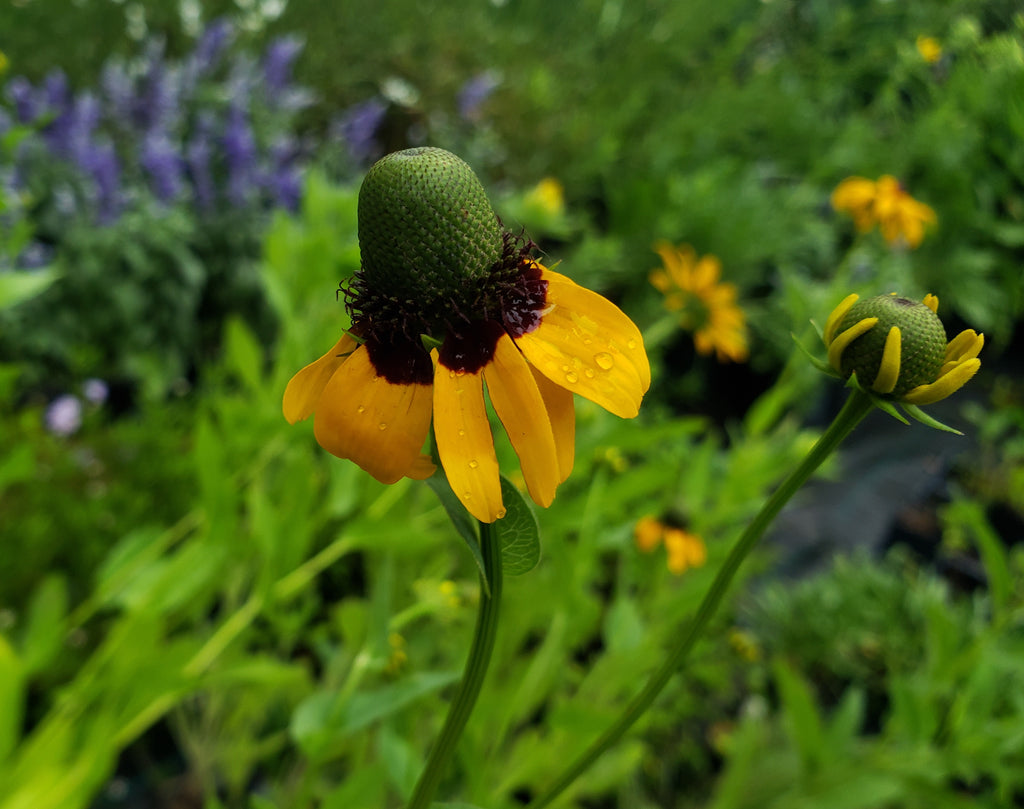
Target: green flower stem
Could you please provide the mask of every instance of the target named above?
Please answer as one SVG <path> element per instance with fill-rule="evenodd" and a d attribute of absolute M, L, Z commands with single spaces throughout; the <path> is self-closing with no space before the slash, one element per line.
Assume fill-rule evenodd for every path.
<path fill-rule="evenodd" d="M 439 781 L 475 705 L 489 664 L 496 636 L 502 587 L 502 557 L 494 525 L 480 522 L 480 541 L 484 570 L 481 583 L 480 601 L 473 641 L 459 687 L 437 741 L 431 752 L 425 768 L 417 783 L 407 809 L 427 809 L 436 791 Z"/>
<path fill-rule="evenodd" d="M 855 388 L 850 394 L 839 414 L 800 464 L 769 498 L 733 547 L 713 581 L 694 618 L 684 631 L 682 642 L 671 651 L 659 669 L 652 675 L 642 691 L 633 699 L 620 716 L 563 774 L 550 788 L 528 805 L 527 809 L 540 809 L 549 805 L 604 753 L 613 746 L 648 709 L 688 656 L 720 605 L 738 569 L 783 507 L 873 407 L 871 397 Z"/>

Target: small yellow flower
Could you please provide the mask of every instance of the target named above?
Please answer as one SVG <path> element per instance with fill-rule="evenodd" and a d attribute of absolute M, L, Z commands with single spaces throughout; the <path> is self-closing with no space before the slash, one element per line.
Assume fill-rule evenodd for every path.
<path fill-rule="evenodd" d="M 706 548 L 702 539 L 696 534 L 676 526 L 669 525 L 648 515 L 639 520 L 634 528 L 634 539 L 639 550 L 643 552 L 652 552 L 663 540 L 667 555 L 667 567 L 674 575 L 679 575 L 688 569 L 704 566 L 707 558 Z"/>
<path fill-rule="evenodd" d="M 548 216 L 557 216 L 563 214 L 565 207 L 564 190 L 562 185 L 556 178 L 546 177 L 539 182 L 524 196 L 524 204 L 539 211 Z"/>
<path fill-rule="evenodd" d="M 728 636 L 730 646 L 743 658 L 749 662 L 758 662 L 762 656 L 762 651 L 757 639 L 753 634 L 740 628 L 734 627 L 729 631 Z"/>
<path fill-rule="evenodd" d="M 710 254 L 699 258 L 691 246 L 683 244 L 677 247 L 667 242 L 658 242 L 654 248 L 663 261 L 663 267 L 653 270 L 649 277 L 650 283 L 663 294 L 666 309 L 677 313 L 683 328 L 693 332 L 696 349 L 700 354 L 708 355 L 714 352 L 720 362 L 730 361 L 744 362 L 749 356 L 744 312 L 737 303 L 737 289 L 735 284 L 720 282 L 721 264 L 718 258 Z"/>
<path fill-rule="evenodd" d="M 834 209 L 850 215 L 859 231 L 867 232 L 877 225 L 889 245 L 904 245 L 914 248 L 918 247 L 924 238 L 925 226 L 936 224 L 935 211 L 927 205 L 916 200 L 905 191 L 896 178 L 890 175 L 884 175 L 876 181 L 861 177 L 851 177 L 842 181 L 831 194 L 831 202 Z"/>
<path fill-rule="evenodd" d="M 405 666 L 408 661 L 408 656 L 405 650 L 406 642 L 403 636 L 398 633 L 394 632 L 389 635 L 388 640 L 390 651 L 389 657 L 384 669 L 385 673 L 392 674 L 396 674 Z"/>
<path fill-rule="evenodd" d="M 930 294 L 919 302 L 895 295 L 883 295 L 861 301 L 858 295 L 850 294 L 834 309 L 824 326 L 823 339 L 828 351 L 828 364 L 835 374 L 845 379 L 855 375 L 857 384 L 866 391 L 884 399 L 898 402 L 916 418 L 921 418 L 917 407 L 944 399 L 963 386 L 980 368 L 979 354 L 984 344 L 984 336 L 969 328 L 947 343 L 944 328 L 937 315 L 938 298 Z"/>
<path fill-rule="evenodd" d="M 916 47 L 918 52 L 927 64 L 934 64 L 942 57 L 942 46 L 936 38 L 923 35 L 919 35 L 916 40 Z"/>
<path fill-rule="evenodd" d="M 499 471 L 483 388 L 517 452 L 528 492 L 537 505 L 547 507 L 572 469 L 574 458 L 574 394 L 582 395 L 620 417 L 633 418 L 650 383 L 650 368 L 638 327 L 612 302 L 535 262 L 514 236 L 503 231 L 476 176 L 462 160 L 444 150 L 424 148 L 390 154 L 372 167 L 359 193 L 359 235 L 362 265 L 347 292 L 353 325 L 327 353 L 298 372 L 288 384 L 283 397 L 283 415 L 291 424 L 314 415 L 315 440 L 329 453 L 352 460 L 383 483 L 430 477 L 436 466 L 423 451 L 432 423 L 438 455 L 453 492 L 473 516 L 488 524 L 504 516 Z"/>

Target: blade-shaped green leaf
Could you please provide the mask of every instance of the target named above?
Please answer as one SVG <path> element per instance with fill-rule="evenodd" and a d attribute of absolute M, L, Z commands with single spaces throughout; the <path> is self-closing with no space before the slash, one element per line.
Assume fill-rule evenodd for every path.
<path fill-rule="evenodd" d="M 487 584 L 484 564 L 480 548 L 476 524 L 453 492 L 442 469 L 439 465 L 437 471 L 425 481 L 438 497 L 456 530 L 464 540 L 477 565 L 485 596 L 490 597 L 490 592 Z"/>
<path fill-rule="evenodd" d="M 12 306 L 36 295 L 42 292 L 56 280 L 58 276 L 54 270 L 48 268 L 30 272 L 13 272 L 0 275 L 0 308 Z"/>
<path fill-rule="evenodd" d="M 533 569 L 539 561 L 540 552 L 539 528 L 535 515 L 523 496 L 509 480 L 501 477 L 501 489 L 506 515 L 495 523 L 495 528 L 501 549 L 503 572 L 509 575 L 522 575 Z"/>

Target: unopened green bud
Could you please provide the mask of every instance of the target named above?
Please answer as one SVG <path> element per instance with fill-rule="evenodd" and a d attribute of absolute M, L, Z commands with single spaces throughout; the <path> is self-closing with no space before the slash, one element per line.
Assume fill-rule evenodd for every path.
<path fill-rule="evenodd" d="M 358 196 L 358 230 L 364 281 L 376 294 L 404 301 L 461 300 L 474 279 L 484 278 L 503 254 L 502 227 L 477 176 L 465 162 L 447 150 L 425 147 L 391 153 L 377 162 L 366 175 Z"/>

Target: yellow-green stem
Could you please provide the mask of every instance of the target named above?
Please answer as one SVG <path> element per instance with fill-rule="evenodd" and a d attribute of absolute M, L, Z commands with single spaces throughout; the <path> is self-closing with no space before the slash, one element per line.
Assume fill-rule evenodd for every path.
<path fill-rule="evenodd" d="M 472 644 L 460 684 L 441 731 L 406 809 L 427 809 L 436 791 L 439 781 L 475 705 L 490 661 L 496 635 L 502 587 L 502 560 L 496 532 L 492 524 L 480 523 L 480 541 L 484 570 L 481 583 L 480 602 Z"/>
<path fill-rule="evenodd" d="M 623 736 L 626 732 L 648 709 L 688 656 L 720 605 L 739 567 L 783 507 L 873 407 L 868 395 L 855 389 L 850 394 L 841 411 L 800 464 L 769 498 L 731 550 L 701 603 L 694 618 L 684 630 L 681 642 L 671 650 L 661 666 L 650 678 L 642 691 L 634 698 L 615 722 L 575 761 L 570 765 L 553 785 L 528 805 L 527 809 L 540 809 L 549 805 Z"/>

